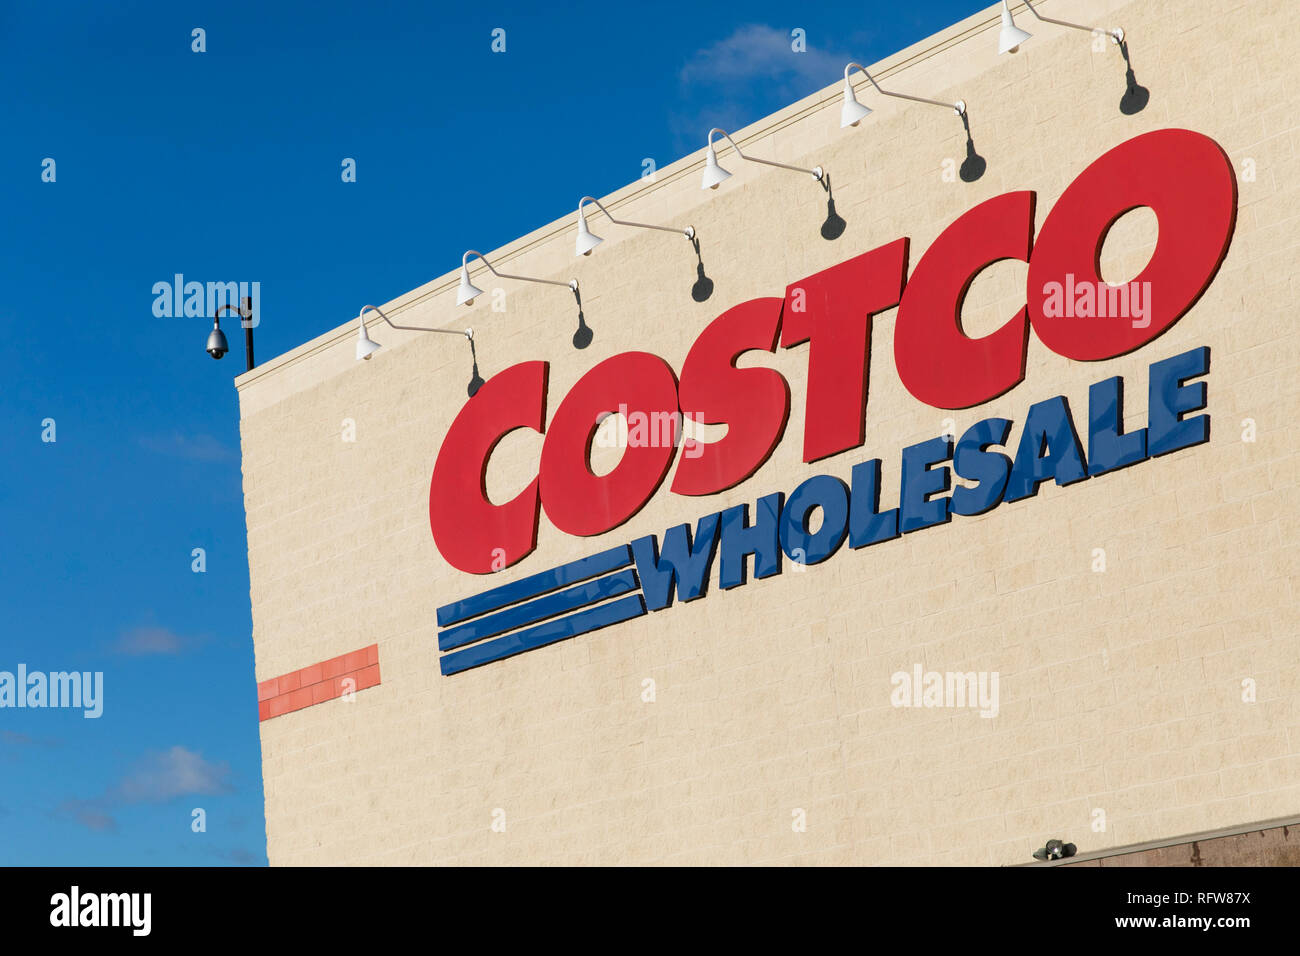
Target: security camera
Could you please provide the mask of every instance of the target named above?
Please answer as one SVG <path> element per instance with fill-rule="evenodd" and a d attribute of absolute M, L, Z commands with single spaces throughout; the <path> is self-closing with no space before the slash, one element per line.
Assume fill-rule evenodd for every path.
<path fill-rule="evenodd" d="M 219 327 L 214 327 L 207 340 L 206 350 L 213 358 L 219 360 L 228 352 L 228 345 L 227 340 L 224 334 Z"/>

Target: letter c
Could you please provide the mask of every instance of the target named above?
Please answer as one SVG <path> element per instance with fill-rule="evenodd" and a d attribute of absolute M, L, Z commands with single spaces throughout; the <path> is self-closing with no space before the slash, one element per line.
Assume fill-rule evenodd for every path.
<path fill-rule="evenodd" d="M 429 498 L 429 520 L 435 544 L 447 562 L 462 571 L 481 575 L 516 563 L 535 550 L 539 515 L 539 478 L 535 478 L 517 497 L 502 505 L 491 504 L 486 495 L 486 468 L 493 449 L 505 435 L 518 428 L 528 428 L 540 433 L 544 431 L 548 363 L 541 361 L 529 361 L 510 367 L 489 379 L 461 410 L 453 422 L 439 452 L 432 474 Z"/>
<path fill-rule="evenodd" d="M 1029 322 L 1024 307 L 993 333 L 973 340 L 961 330 L 960 315 L 964 298 L 975 277 L 986 267 L 1002 259 L 1030 260 L 1035 204 L 1034 192 L 1020 191 L 1000 195 L 979 204 L 960 216 L 941 233 L 918 263 L 903 292 L 895 324 L 894 345 L 896 367 L 903 384 L 916 399 L 935 408 L 956 409 L 979 405 L 1009 391 L 1024 378 Z"/>

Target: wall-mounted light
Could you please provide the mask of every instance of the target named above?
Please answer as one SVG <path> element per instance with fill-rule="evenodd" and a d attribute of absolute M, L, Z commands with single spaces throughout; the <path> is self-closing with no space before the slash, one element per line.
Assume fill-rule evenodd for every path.
<path fill-rule="evenodd" d="M 1008 1 L 1003 0 L 1001 15 L 1002 24 L 999 36 L 999 54 L 1016 52 L 1022 43 L 1031 38 L 1031 34 L 1017 27 L 1013 20 Z M 1118 27 L 1108 30 L 1088 26 L 1042 16 L 1033 8 L 1029 0 L 1025 0 L 1025 5 L 1036 18 L 1041 21 L 1093 33 L 1104 33 L 1116 44 L 1122 44 L 1125 37 L 1123 29 Z"/>
<path fill-rule="evenodd" d="M 965 116 L 966 106 L 963 100 L 957 100 L 954 104 L 882 89 L 863 65 L 856 62 L 850 62 L 844 69 L 844 81 L 843 102 L 841 112 L 841 129 L 856 125 L 873 111 L 859 102 L 855 95 L 850 77 L 851 71 L 856 68 L 865 75 L 875 89 L 883 95 L 906 99 L 911 101 L 929 104 L 953 110 L 958 116 Z"/>
<path fill-rule="evenodd" d="M 604 239 L 590 232 L 583 207 L 586 202 L 594 202 L 612 223 L 681 234 L 689 240 L 695 239 L 695 230 L 690 226 L 683 229 L 616 219 L 596 197 L 583 196 L 578 205 L 578 233 L 576 241 L 576 255 L 588 256 Z"/>
<path fill-rule="evenodd" d="M 732 146 L 738 156 L 745 160 L 812 175 L 815 180 L 822 182 L 825 171 L 819 166 L 809 169 L 751 156 L 744 154 L 727 132 L 719 128 L 710 129 L 706 142 L 707 148 L 706 163 L 702 179 L 702 188 L 715 189 L 732 174 L 718 164 L 715 148 L 713 144 L 715 134 L 721 134 Z"/>
<path fill-rule="evenodd" d="M 841 128 L 856 127 L 861 120 L 871 114 L 872 110 L 859 102 L 855 95 L 851 79 L 851 71 L 856 69 L 863 73 L 876 91 L 883 95 L 936 106 L 953 111 L 960 119 L 966 134 L 966 156 L 959 170 L 960 178 L 966 182 L 974 182 L 982 176 L 986 168 L 986 161 L 977 153 L 971 136 L 966 104 L 961 98 L 954 102 L 947 102 L 882 89 L 862 63 L 850 62 L 844 67 L 844 84 L 841 114 Z"/>
<path fill-rule="evenodd" d="M 463 336 L 468 340 L 470 346 L 473 366 L 471 379 L 467 391 L 471 398 L 483 383 L 478 370 L 472 329 L 461 330 L 440 328 L 414 327 L 394 324 L 377 306 L 366 305 L 359 311 L 358 322 L 359 326 L 355 357 L 358 361 L 371 359 L 369 358 L 383 347 L 369 337 L 365 319 L 367 311 L 375 311 L 391 327 L 398 330 L 433 332 Z"/>
<path fill-rule="evenodd" d="M 356 360 L 367 360 L 382 347 L 371 339 L 368 334 L 364 318 L 365 311 L 375 307 L 366 305 L 361 311 L 359 318 L 359 335 L 356 347 Z"/>
<path fill-rule="evenodd" d="M 490 272 L 500 278 L 554 285 L 568 288 L 577 295 L 579 288 L 577 279 L 573 279 L 568 282 L 501 273 L 497 271 L 486 257 L 475 250 L 469 250 L 462 256 L 462 266 L 457 301 L 459 305 L 472 305 L 475 298 L 484 293 L 470 282 L 468 268 L 468 258 L 475 255 L 485 264 Z"/>
<path fill-rule="evenodd" d="M 1035 859 L 1042 861 L 1056 860 L 1074 857 L 1077 851 L 1076 845 L 1072 843 L 1067 843 L 1061 840 L 1054 839 L 1047 841 L 1045 846 L 1034 851 L 1032 855 Z"/>
<path fill-rule="evenodd" d="M 383 346 L 369 338 L 365 320 L 366 311 L 375 311 L 391 328 L 410 331 L 423 331 L 459 335 L 472 340 L 472 330 L 468 329 L 464 330 L 404 326 L 395 324 L 377 307 L 373 305 L 366 305 L 360 310 L 358 318 L 359 325 L 356 349 L 356 360 L 367 360 Z"/>
<path fill-rule="evenodd" d="M 463 256 L 457 303 L 463 305 L 471 305 L 477 296 L 484 294 L 482 290 L 473 285 L 469 278 L 468 261 L 471 256 L 477 256 L 494 276 L 501 278 L 566 287 L 574 294 L 578 310 L 578 328 L 573 339 L 574 347 L 581 349 L 590 344 L 593 334 L 585 322 L 578 280 L 573 278 L 567 282 L 498 272 L 482 253 L 469 249 Z"/>

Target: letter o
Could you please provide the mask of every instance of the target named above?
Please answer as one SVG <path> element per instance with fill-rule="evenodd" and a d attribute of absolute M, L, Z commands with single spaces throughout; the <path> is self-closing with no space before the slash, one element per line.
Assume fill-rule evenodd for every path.
<path fill-rule="evenodd" d="M 844 542 L 847 531 L 849 514 L 849 489 L 841 479 L 827 475 L 816 475 L 802 482 L 790 495 L 783 508 L 780 525 L 780 538 L 782 549 L 792 559 L 806 565 L 817 564 L 832 556 Z M 822 522 L 816 533 L 808 531 L 807 520 L 811 512 L 819 506 L 822 510 Z"/>
<path fill-rule="evenodd" d="M 1136 136 L 1099 157 L 1070 184 L 1046 218 L 1035 242 L 1028 271 L 1028 305 L 1031 324 L 1038 338 L 1055 353 L 1074 360 L 1097 361 L 1125 354 L 1154 340 L 1191 308 L 1213 278 L 1228 249 L 1235 223 L 1238 191 L 1232 163 L 1215 140 L 1185 129 L 1164 129 Z M 1151 260 L 1133 282 L 1150 283 L 1148 324 L 1136 328 L 1127 318 L 1085 319 L 1067 316 L 1048 318 L 1044 313 L 1044 290 L 1049 282 L 1063 282 L 1073 273 L 1075 286 L 1100 283 L 1099 258 L 1107 231 L 1123 214 L 1140 207 L 1151 207 L 1159 222 L 1159 240 Z"/>
<path fill-rule="evenodd" d="M 540 488 L 543 509 L 553 526 L 570 535 L 585 536 L 599 535 L 625 522 L 643 507 L 663 481 L 676 451 L 676 439 L 680 436 L 677 379 L 671 367 L 662 359 L 646 352 L 629 352 L 613 356 L 591 369 L 569 391 L 548 427 L 541 457 Z M 601 414 L 625 405 L 629 415 L 639 411 L 653 421 L 665 413 L 674 415 L 673 442 L 651 441 L 648 445 L 627 446 L 616 468 L 605 476 L 595 476 L 590 467 L 590 449 Z"/>

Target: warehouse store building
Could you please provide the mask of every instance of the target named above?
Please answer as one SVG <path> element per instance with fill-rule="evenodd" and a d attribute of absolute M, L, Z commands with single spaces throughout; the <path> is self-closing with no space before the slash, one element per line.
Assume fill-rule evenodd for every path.
<path fill-rule="evenodd" d="M 1300 817 L 1300 517 L 1294 425 L 1300 418 L 1300 88 L 1300 36 L 1290 2 L 1042 0 L 1036 17 L 1021 1 L 992 7 L 880 62 L 829 77 L 821 91 L 560 219 L 355 318 L 359 303 L 339 303 L 334 330 L 238 378 L 269 860 L 274 864 L 1022 864 L 1054 838 L 1091 860 L 1257 831 L 1270 836 L 1231 858 L 1282 863 L 1295 849 L 1280 824 Z M 1194 852 L 1161 852 L 1143 860 L 1195 862 Z"/>

